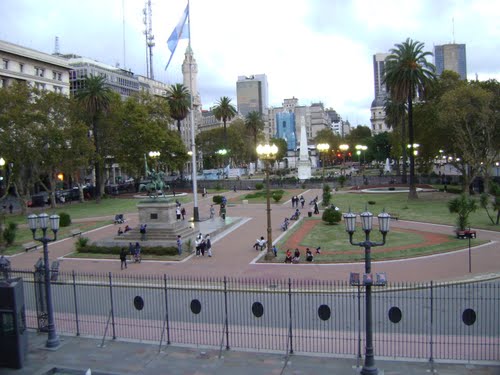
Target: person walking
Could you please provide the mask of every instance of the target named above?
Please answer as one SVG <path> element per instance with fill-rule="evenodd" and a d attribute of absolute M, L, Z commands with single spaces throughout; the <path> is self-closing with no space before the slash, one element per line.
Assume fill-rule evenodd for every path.
<path fill-rule="evenodd" d="M 182 220 L 185 220 L 186 211 L 184 207 L 183 208 L 182 206 L 181 211 Z"/>
<path fill-rule="evenodd" d="M 181 211 L 180 206 L 177 206 L 176 209 L 176 219 L 179 220 L 181 219 Z"/>
<path fill-rule="evenodd" d="M 177 238 L 177 242 L 176 240 L 177 245 L 178 255 L 180 256 L 182 253 L 182 242 L 181 235 L 178 235 Z"/>
<path fill-rule="evenodd" d="M 195 244 L 196 256 L 198 257 L 200 256 L 201 246 L 202 239 L 202 235 L 203 234 L 199 233 L 196 238 L 195 240 Z"/>
<path fill-rule="evenodd" d="M 140 228 L 141 240 L 142 241 L 146 241 L 147 224 L 142 224 Z"/>
<path fill-rule="evenodd" d="M 125 269 L 123 268 L 127 269 L 127 255 L 126 251 L 124 247 L 122 247 L 121 250 L 120 254 L 121 270 Z"/>
<path fill-rule="evenodd" d="M 210 236 L 208 233 L 205 237 L 205 247 L 208 254 L 208 257 L 212 257 L 212 248 Z"/>
<path fill-rule="evenodd" d="M 302 208 L 304 208 L 305 200 L 305 198 L 301 195 L 300 199 L 301 207 Z"/>

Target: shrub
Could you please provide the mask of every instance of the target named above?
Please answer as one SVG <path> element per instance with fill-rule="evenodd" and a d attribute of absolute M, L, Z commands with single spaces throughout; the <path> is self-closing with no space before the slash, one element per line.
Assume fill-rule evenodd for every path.
<path fill-rule="evenodd" d="M 222 190 L 222 188 L 220 184 L 218 182 L 215 187 L 215 190 L 218 191 Z"/>
<path fill-rule="evenodd" d="M 80 248 L 85 248 L 87 245 L 89 241 L 89 237 L 79 236 L 76 242 L 76 248 L 78 252 Z"/>
<path fill-rule="evenodd" d="M 60 227 L 67 227 L 71 225 L 71 219 L 69 214 L 64 212 L 60 212 L 62 213 L 59 213 L 60 221 Z"/>
<path fill-rule="evenodd" d="M 341 188 L 343 188 L 346 181 L 346 176 L 343 175 L 339 177 L 338 179 L 339 185 L 340 183 Z"/>
<path fill-rule="evenodd" d="M 283 195 L 283 191 L 279 190 L 281 191 L 275 191 L 272 193 L 272 197 L 275 202 L 279 202 L 282 199 Z"/>
<path fill-rule="evenodd" d="M 12 222 L 9 222 L 3 232 L 3 239 L 7 242 L 7 246 L 12 245 L 15 241 L 17 229 L 17 224 Z"/>
<path fill-rule="evenodd" d="M 377 203 L 375 201 L 371 201 L 371 200 L 367 202 L 369 205 L 374 205 Z"/>
<path fill-rule="evenodd" d="M 219 195 L 214 195 L 212 199 L 215 204 L 221 204 L 223 200 L 223 196 Z"/>
<path fill-rule="evenodd" d="M 78 248 L 77 246 L 77 251 L 81 253 L 102 254 L 114 255 L 118 256 L 120 254 L 122 246 L 107 247 L 103 247 L 92 244 Z M 141 247 L 141 254 L 144 255 L 172 256 L 176 256 L 178 254 L 177 247 L 173 246 L 167 247 L 161 247 L 158 246 L 154 247 Z"/>
<path fill-rule="evenodd" d="M 325 184 L 323 186 L 323 194 L 322 205 L 325 207 L 330 205 L 331 197 L 331 189 L 329 185 Z"/>
<path fill-rule="evenodd" d="M 264 186 L 264 184 L 262 183 L 256 183 L 255 185 L 255 189 L 258 190 L 262 190 Z"/>
<path fill-rule="evenodd" d="M 336 210 L 332 208 L 328 208 L 323 211 L 322 220 L 327 223 L 331 225 L 333 224 L 337 224 L 342 220 L 342 216 L 341 212 Z"/>
<path fill-rule="evenodd" d="M 450 213 L 456 213 L 457 215 L 456 223 L 457 229 L 462 231 L 466 229 L 470 224 L 468 220 L 470 213 L 474 212 L 477 208 L 476 202 L 473 198 L 467 197 L 464 193 L 460 197 L 453 199 L 448 202 L 448 206 Z"/>

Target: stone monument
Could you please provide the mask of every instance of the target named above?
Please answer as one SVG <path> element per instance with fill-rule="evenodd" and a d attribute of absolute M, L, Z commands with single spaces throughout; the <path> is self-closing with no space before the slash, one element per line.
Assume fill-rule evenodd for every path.
<path fill-rule="evenodd" d="M 307 137 L 304 117 L 301 117 L 301 125 L 300 144 L 300 148 L 298 166 L 298 176 L 299 180 L 303 181 L 311 178 L 311 162 L 309 157 L 307 141 Z"/>

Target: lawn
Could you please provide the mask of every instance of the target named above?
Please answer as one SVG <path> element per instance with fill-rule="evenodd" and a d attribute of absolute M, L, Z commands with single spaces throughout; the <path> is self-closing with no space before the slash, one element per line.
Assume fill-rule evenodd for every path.
<path fill-rule="evenodd" d="M 308 247 L 314 252 L 317 246 L 321 246 L 321 254 L 315 257 L 315 263 L 330 263 L 353 262 L 361 261 L 364 257 L 364 248 L 349 244 L 348 237 L 343 224 L 329 226 L 316 217 L 302 220 L 299 225 L 290 230 L 285 237 L 281 239 L 277 245 L 279 252 L 274 262 L 283 262 L 286 249 L 289 248 L 293 251 L 297 247 L 302 250 L 301 254 L 305 254 L 304 248 Z M 456 239 L 452 233 L 434 234 L 425 232 L 397 229 L 391 229 L 386 238 L 386 245 L 372 248 L 372 260 L 382 260 L 407 258 L 446 252 L 464 248 L 468 245 L 467 241 Z M 375 225 L 370 237 L 371 241 L 382 242 L 382 236 Z M 364 234 L 359 227 L 353 237 L 353 242 L 359 242 L 364 241 Z M 475 246 L 488 242 L 483 240 L 473 240 L 471 245 Z"/>
<path fill-rule="evenodd" d="M 295 195 L 299 196 L 305 191 L 300 189 L 288 189 L 284 190 L 278 189 L 270 189 L 270 194 L 271 198 L 270 200 L 271 204 L 282 204 L 287 201 L 291 199 Z M 243 200 L 248 200 L 248 204 L 267 203 L 267 193 L 265 189 L 262 190 L 250 191 L 246 194 L 243 194 L 229 200 L 230 203 L 242 203 Z M 276 191 L 283 191 L 283 196 L 279 202 L 275 202 L 271 195 Z"/>

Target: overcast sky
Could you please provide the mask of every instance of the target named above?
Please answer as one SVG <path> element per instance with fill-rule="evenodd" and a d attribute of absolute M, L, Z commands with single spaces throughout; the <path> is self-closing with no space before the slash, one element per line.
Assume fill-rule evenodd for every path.
<path fill-rule="evenodd" d="M 301 106 L 320 101 L 327 107 L 333 108 L 353 125 L 370 125 L 370 104 L 374 97 L 372 55 L 387 51 L 408 37 L 425 43 L 425 50 L 433 52 L 433 45 L 455 42 L 466 44 L 468 78 L 484 80 L 492 78 L 500 79 L 500 2 L 495 0 L 252 0 L 191 0 L 191 43 L 198 66 L 198 87 L 204 108 L 208 109 L 222 96 L 229 96 L 236 105 L 236 83 L 238 75 L 266 74 L 269 82 L 269 101 L 271 106 L 280 106 L 285 98 L 297 97 Z M 146 53 L 143 18 L 144 0 L 0 0 L 0 39 L 48 53 L 55 52 L 55 36 L 59 36 L 60 53 L 74 53 L 113 65 L 118 63 L 137 74 L 146 75 Z M 166 42 L 187 4 L 187 0 L 152 0 L 154 47 L 154 79 L 169 83 L 182 82 L 181 66 L 188 40 L 181 40 L 168 71 L 164 69 L 170 55 Z"/>

